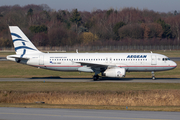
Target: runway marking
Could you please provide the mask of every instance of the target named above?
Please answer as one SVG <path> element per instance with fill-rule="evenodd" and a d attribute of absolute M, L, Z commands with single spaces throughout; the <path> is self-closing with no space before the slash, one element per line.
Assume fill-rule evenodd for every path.
<path fill-rule="evenodd" d="M 68 115 L 58 115 L 44 114 L 35 114 L 21 113 L 0 113 L 0 114 L 15 115 L 26 115 L 41 116 L 49 116 L 64 117 L 69 117 L 84 118 L 103 118 L 114 119 L 118 119 L 122 120 L 120 119 L 133 120 L 171 120 L 169 119 L 157 119 L 143 118 L 129 118 L 115 117 L 109 117 L 95 116 L 82 116 Z"/>

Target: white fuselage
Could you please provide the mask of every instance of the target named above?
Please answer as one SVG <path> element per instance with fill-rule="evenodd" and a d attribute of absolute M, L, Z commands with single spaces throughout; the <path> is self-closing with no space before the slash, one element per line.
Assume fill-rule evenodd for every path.
<path fill-rule="evenodd" d="M 26 56 L 26 55 L 23 57 L 27 57 L 31 59 L 27 60 L 21 60 L 20 64 L 21 63 L 27 64 L 29 65 L 46 69 L 56 70 L 63 71 L 75 71 L 90 72 L 94 72 L 93 65 L 94 64 L 95 65 L 94 69 L 99 69 L 100 72 L 101 65 L 114 66 L 116 66 L 120 68 L 125 68 L 125 70 L 130 72 L 133 71 L 160 71 L 169 70 L 174 68 L 178 65 L 176 63 L 165 56 L 160 54 L 150 53 L 42 53 L 40 54 L 35 54 Z M 14 61 L 15 61 L 15 59 L 11 58 L 8 59 Z M 89 67 L 88 64 L 92 64 Z M 84 63 L 87 65 L 82 65 Z"/>

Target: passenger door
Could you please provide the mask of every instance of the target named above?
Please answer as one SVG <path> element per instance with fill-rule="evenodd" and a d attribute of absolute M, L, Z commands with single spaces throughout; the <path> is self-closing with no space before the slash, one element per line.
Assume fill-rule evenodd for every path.
<path fill-rule="evenodd" d="M 151 65 L 156 65 L 157 63 L 157 59 L 155 55 L 151 55 Z"/>

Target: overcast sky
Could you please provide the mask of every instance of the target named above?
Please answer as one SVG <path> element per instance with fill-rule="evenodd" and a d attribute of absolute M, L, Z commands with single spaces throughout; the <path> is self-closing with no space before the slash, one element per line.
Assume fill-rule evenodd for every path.
<path fill-rule="evenodd" d="M 80 11 L 90 11 L 90 12 L 94 9 L 109 10 L 107 9 L 113 8 L 118 10 L 123 8 L 126 7 L 132 7 L 142 9 L 147 9 L 156 11 L 161 12 L 171 12 L 176 11 L 174 10 L 180 11 L 180 0 L 1 0 L 0 4 L 1 6 L 6 5 L 14 5 L 19 4 L 17 5 L 24 6 L 30 4 L 36 4 L 38 5 L 43 4 L 47 4 L 51 9 L 60 10 L 58 9 L 65 10 L 70 10 L 70 11 L 75 8 L 76 8 Z"/>

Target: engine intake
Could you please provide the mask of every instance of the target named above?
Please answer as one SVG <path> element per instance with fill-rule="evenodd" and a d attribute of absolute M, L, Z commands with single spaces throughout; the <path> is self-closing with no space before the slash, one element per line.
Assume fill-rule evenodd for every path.
<path fill-rule="evenodd" d="M 115 77 L 120 78 L 125 77 L 126 72 L 125 68 L 111 68 L 109 69 L 108 69 L 104 72 L 104 76 L 109 77 Z"/>

